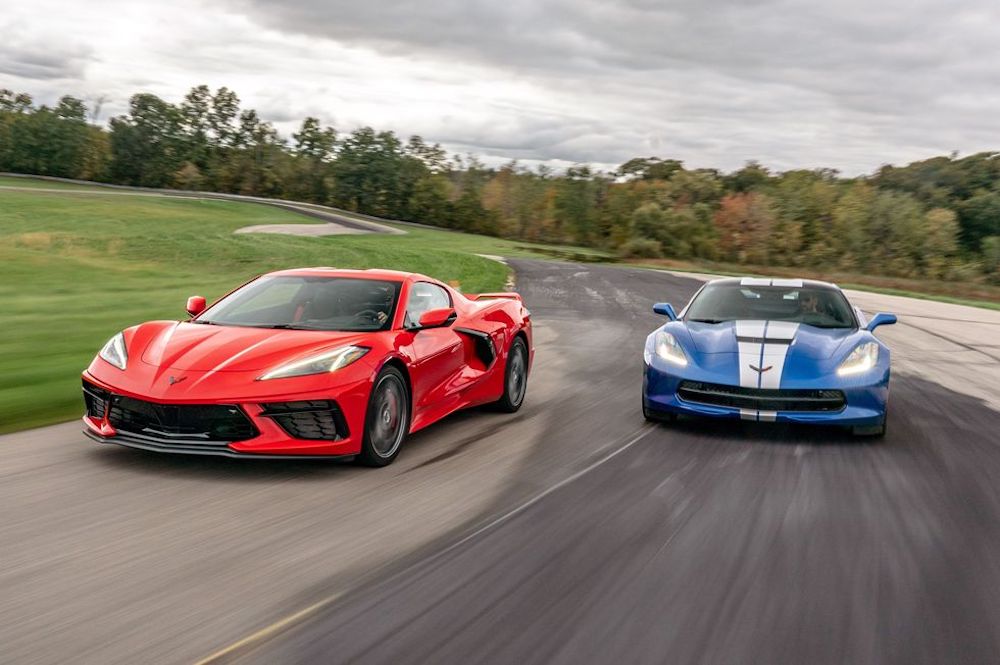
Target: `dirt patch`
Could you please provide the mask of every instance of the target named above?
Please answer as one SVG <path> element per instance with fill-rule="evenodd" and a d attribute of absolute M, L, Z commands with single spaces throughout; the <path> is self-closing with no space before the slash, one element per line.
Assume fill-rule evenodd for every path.
<path fill-rule="evenodd" d="M 348 227 L 333 223 L 324 223 L 322 224 L 288 224 L 256 225 L 239 228 L 233 233 L 240 234 L 256 233 L 292 235 L 314 237 L 321 236 L 366 234 L 372 232 Z"/>

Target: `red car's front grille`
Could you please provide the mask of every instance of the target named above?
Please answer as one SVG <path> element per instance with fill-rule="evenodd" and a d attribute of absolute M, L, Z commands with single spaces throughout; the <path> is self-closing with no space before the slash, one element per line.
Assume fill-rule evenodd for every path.
<path fill-rule="evenodd" d="M 106 414 L 108 422 L 114 429 L 124 433 L 130 433 L 165 442 L 232 442 L 255 438 L 260 433 L 238 405 L 160 404 L 112 393 L 84 381 L 84 393 L 88 416 L 102 420 Z"/>

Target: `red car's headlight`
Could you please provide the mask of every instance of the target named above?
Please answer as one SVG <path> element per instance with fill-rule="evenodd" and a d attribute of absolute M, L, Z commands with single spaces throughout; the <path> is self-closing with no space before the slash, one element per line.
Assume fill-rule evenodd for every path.
<path fill-rule="evenodd" d="M 257 380 L 265 380 L 303 376 L 333 372 L 353 363 L 365 355 L 371 349 L 364 347 L 350 345 L 338 348 L 281 365 L 260 376 Z"/>
<path fill-rule="evenodd" d="M 113 337 L 103 346 L 98 355 L 102 359 L 112 365 L 121 370 L 125 370 L 127 365 L 128 356 L 124 339 L 123 333 L 118 333 Z"/>

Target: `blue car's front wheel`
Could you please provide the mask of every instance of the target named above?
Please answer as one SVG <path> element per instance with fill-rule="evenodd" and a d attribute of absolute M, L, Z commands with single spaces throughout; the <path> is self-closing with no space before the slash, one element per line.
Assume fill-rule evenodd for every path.
<path fill-rule="evenodd" d="M 880 423 L 876 425 L 866 426 L 858 426 L 852 427 L 852 432 L 855 436 L 875 438 L 882 438 L 885 436 L 887 429 L 887 418 L 888 412 L 887 407 Z"/>

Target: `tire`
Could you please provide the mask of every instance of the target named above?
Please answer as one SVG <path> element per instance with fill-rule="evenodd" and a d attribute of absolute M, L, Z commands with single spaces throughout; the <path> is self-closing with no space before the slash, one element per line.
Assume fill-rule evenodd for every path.
<path fill-rule="evenodd" d="M 504 377 L 504 392 L 500 399 L 495 404 L 500 411 L 511 413 L 518 411 L 523 403 L 527 388 L 528 370 L 528 353 L 527 346 L 523 338 L 519 336 L 515 337 L 507 356 Z"/>
<path fill-rule="evenodd" d="M 367 409 L 361 451 L 356 460 L 359 464 L 374 467 L 387 466 L 394 461 L 408 432 L 410 417 L 409 395 L 403 374 L 396 367 L 388 366 L 381 371 L 374 382 Z"/>
<path fill-rule="evenodd" d="M 884 420 L 881 425 L 862 427 L 852 427 L 852 434 L 857 437 L 862 438 L 866 438 L 879 439 L 885 436 L 887 428 Z"/>
<path fill-rule="evenodd" d="M 650 422 L 662 423 L 665 422 L 674 422 L 677 418 L 677 414 L 668 412 L 655 412 L 648 409 L 644 399 L 642 405 L 642 412 L 645 419 Z"/>
<path fill-rule="evenodd" d="M 880 424 L 875 426 L 855 427 L 851 428 L 852 434 L 857 437 L 861 437 L 877 439 L 884 438 L 887 430 L 887 413 L 886 411 Z"/>

